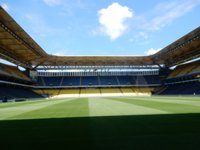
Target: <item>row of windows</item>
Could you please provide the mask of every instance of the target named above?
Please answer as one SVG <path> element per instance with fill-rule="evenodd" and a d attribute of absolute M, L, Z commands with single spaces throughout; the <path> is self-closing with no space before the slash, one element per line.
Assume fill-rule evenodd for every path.
<path fill-rule="evenodd" d="M 46 67 L 47 68 L 54 70 L 52 69 L 58 69 L 58 68 L 62 70 L 63 69 L 80 69 L 78 70 L 87 69 L 104 69 L 102 70 L 111 69 L 147 69 L 145 68 L 153 69 L 157 69 L 160 67 L 157 65 L 133 65 L 133 66 L 131 65 L 129 66 L 55 66 L 57 67 L 53 66 L 39 66 L 36 68 L 41 70 L 44 69 L 44 71 Z"/>
<path fill-rule="evenodd" d="M 151 71 L 145 71 L 129 72 L 38 72 L 38 76 L 125 76 L 129 75 L 133 76 L 137 76 L 152 75 L 158 75 L 159 73 L 159 71 L 158 70 L 155 70 Z"/>

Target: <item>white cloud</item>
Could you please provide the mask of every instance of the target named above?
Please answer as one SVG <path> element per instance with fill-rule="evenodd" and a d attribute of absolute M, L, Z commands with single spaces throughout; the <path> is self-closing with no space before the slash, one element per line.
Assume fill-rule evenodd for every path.
<path fill-rule="evenodd" d="M 101 32 L 102 32 L 109 36 L 111 40 L 114 40 L 121 36 L 125 31 L 126 31 L 127 27 L 125 23 L 125 20 L 129 18 L 132 18 L 133 14 L 133 12 L 126 6 L 121 6 L 121 5 L 117 3 L 113 3 L 106 8 L 104 8 L 98 11 L 99 17 L 99 22 L 101 25 Z"/>
<path fill-rule="evenodd" d="M 146 40 L 147 39 L 149 38 L 148 34 L 145 32 L 139 32 L 137 36 L 138 38 L 142 38 Z"/>
<path fill-rule="evenodd" d="M 52 55 L 59 56 L 66 56 L 66 54 L 62 52 L 59 51 L 55 53 Z"/>
<path fill-rule="evenodd" d="M 176 1 L 164 2 L 166 3 L 161 3 L 155 7 L 155 10 L 154 10 L 156 14 L 160 14 L 155 16 L 152 19 L 146 23 L 145 27 L 150 30 L 159 30 L 172 22 L 176 19 L 182 16 L 183 16 L 189 12 L 198 5 L 200 4 L 200 0 L 174 0 Z"/>
<path fill-rule="evenodd" d="M 43 0 L 46 4 L 50 6 L 54 6 L 62 4 L 62 0 Z"/>
<path fill-rule="evenodd" d="M 151 48 L 150 49 L 146 51 L 146 55 L 152 55 L 156 53 L 162 49 L 160 48 L 157 49 Z"/>
<path fill-rule="evenodd" d="M 4 3 L 0 5 L 2 6 L 1 7 L 8 12 L 10 9 L 8 5 Z"/>

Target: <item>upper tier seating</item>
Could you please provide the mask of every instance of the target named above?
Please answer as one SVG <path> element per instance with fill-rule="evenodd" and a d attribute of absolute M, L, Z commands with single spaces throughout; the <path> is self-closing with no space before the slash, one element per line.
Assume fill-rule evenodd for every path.
<path fill-rule="evenodd" d="M 124 85 L 122 86 L 134 85 L 138 86 L 143 85 L 150 85 L 161 84 L 160 79 L 158 75 L 153 75 L 151 76 L 88 76 L 76 77 L 78 76 L 72 77 L 38 77 L 37 85 L 42 86 L 111 86 L 115 86 Z"/>
<path fill-rule="evenodd" d="M 43 78 L 43 79 L 46 86 L 60 86 L 61 84 L 62 77 L 47 77 Z"/>
<path fill-rule="evenodd" d="M 89 85 L 87 86 L 94 85 L 99 85 L 98 80 L 98 76 L 90 76 L 86 77 L 82 77 L 81 80 L 81 85 Z"/>
<path fill-rule="evenodd" d="M 130 85 L 134 83 L 135 83 L 134 79 L 129 76 L 119 76 L 117 77 L 120 85 Z"/>
<path fill-rule="evenodd" d="M 37 80 L 37 85 L 40 86 L 45 86 L 45 81 L 44 83 L 43 77 L 38 77 Z"/>
<path fill-rule="evenodd" d="M 0 62 L 0 75 L 6 76 L 9 77 L 18 79 L 23 80 L 30 81 L 32 80 L 21 71 L 17 68 L 18 67 L 2 64 Z"/>
<path fill-rule="evenodd" d="M 116 76 L 99 76 L 100 81 L 100 85 L 119 85 L 117 81 L 117 80 Z"/>
<path fill-rule="evenodd" d="M 200 71 L 200 63 L 198 60 L 197 62 L 193 62 L 188 64 L 186 64 L 176 67 L 172 73 L 168 76 L 168 80 L 170 78 L 174 78 L 183 76 L 190 75 L 195 73 L 199 73 Z"/>
<path fill-rule="evenodd" d="M 81 82 L 80 77 L 63 77 L 63 80 L 61 84 L 63 86 L 79 86 L 80 84 L 80 80 Z"/>

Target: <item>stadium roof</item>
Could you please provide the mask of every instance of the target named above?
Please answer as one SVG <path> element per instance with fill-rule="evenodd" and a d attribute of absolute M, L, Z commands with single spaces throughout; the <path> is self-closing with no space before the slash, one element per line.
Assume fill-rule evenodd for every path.
<path fill-rule="evenodd" d="M 167 66 L 172 66 L 182 62 L 190 60 L 196 58 L 200 56 L 200 27 L 189 33 L 161 50 L 157 53 L 153 55 L 149 56 L 56 56 L 47 54 L 28 34 L 24 31 L 6 11 L 1 7 L 0 8 L 0 57 L 16 64 L 23 67 L 28 68 L 32 68 L 43 67 L 47 69 L 52 67 L 67 66 L 117 66 L 148 65 L 159 65 L 163 64 Z"/>

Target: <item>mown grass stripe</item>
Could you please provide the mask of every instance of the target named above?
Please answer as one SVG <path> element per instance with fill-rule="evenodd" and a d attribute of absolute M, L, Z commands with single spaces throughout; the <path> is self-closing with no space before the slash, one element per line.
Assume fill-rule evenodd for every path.
<path fill-rule="evenodd" d="M 22 105 L 16 105 L 14 108 L 14 106 L 6 108 L 1 108 L 0 111 L 0 120 L 2 120 L 12 118 L 14 117 L 15 118 L 14 116 L 18 116 L 18 115 L 26 113 L 34 110 L 41 109 L 45 108 L 46 107 L 60 103 L 64 103 L 63 102 L 72 100 L 73 99 L 70 99 L 66 100 L 51 100 L 40 102 L 42 101 L 38 101 L 38 103 L 31 103 L 30 101 L 30 104 Z"/>
<path fill-rule="evenodd" d="M 24 101 L 18 102 L 14 102 L 0 103 L 0 109 L 3 108 L 13 107 L 25 105 L 31 105 L 35 103 L 38 103 L 36 104 L 41 103 L 45 103 L 43 102 L 49 103 L 49 101 L 56 100 L 62 100 L 73 99 L 71 98 L 54 98 L 48 99 L 42 98 L 44 99 L 32 99 Z"/>
<path fill-rule="evenodd" d="M 38 109 L 23 113 L 24 114 L 17 115 L 10 118 L 15 119 L 25 119 L 42 118 L 55 118 L 80 117 L 88 116 L 89 114 L 88 106 L 88 102 L 87 98 L 85 98 L 83 99 L 65 100 L 61 103 L 59 103 L 47 106 L 43 108 Z"/>
<path fill-rule="evenodd" d="M 182 104 L 194 106 L 200 106 L 200 101 L 196 101 L 184 100 L 173 100 L 169 99 L 171 100 L 167 99 L 148 99 L 148 101 L 162 102 L 171 103 Z"/>
<path fill-rule="evenodd" d="M 181 100 L 194 101 L 200 101 L 200 97 L 198 96 L 193 97 L 191 96 L 183 96 L 185 97 L 181 96 L 134 96 L 130 97 L 122 97 L 125 99 L 159 99 L 159 100 L 163 99 L 168 100 L 173 100 L 171 101 L 176 100 L 178 100 L 183 101 Z"/>
<path fill-rule="evenodd" d="M 190 100 L 184 99 L 174 99 L 171 97 L 166 97 L 164 98 L 160 97 L 162 98 L 156 97 L 149 97 L 143 98 L 145 97 L 139 98 L 126 98 L 128 97 L 124 98 L 125 99 L 134 99 L 139 100 L 139 99 L 141 100 L 145 100 L 159 102 L 174 103 L 178 104 L 182 104 L 196 106 L 200 106 L 200 100 L 196 101 L 198 100 L 193 101 L 189 99 Z"/>
<path fill-rule="evenodd" d="M 169 112 L 174 113 L 199 113 L 200 111 L 200 107 L 198 106 L 189 105 L 183 104 L 179 104 L 171 102 L 167 102 L 159 101 L 161 102 L 155 101 L 146 100 L 149 98 L 147 97 L 145 98 L 144 96 L 143 98 L 141 97 L 137 99 L 136 97 L 132 99 L 116 98 L 111 98 L 112 100 L 121 101 L 123 102 L 132 104 L 142 106 L 156 109 Z"/>
<path fill-rule="evenodd" d="M 187 96 L 151 96 L 152 99 L 162 99 L 177 100 L 186 100 L 195 101 L 199 101 L 200 99 L 200 97 L 198 96 L 189 96 L 185 95 Z"/>
<path fill-rule="evenodd" d="M 48 100 L 46 99 L 39 99 L 37 100 L 30 100 L 19 102 L 14 102 L 0 103 L 0 109 L 3 108 L 13 107 L 25 105 L 31 105 L 29 104 L 39 103 L 48 102 Z"/>
<path fill-rule="evenodd" d="M 141 106 L 125 103 L 122 101 L 118 101 L 112 100 L 108 98 L 107 99 L 103 98 L 98 98 L 94 99 L 89 99 L 89 108 L 90 116 L 112 116 L 129 115 L 133 115 L 150 114 L 166 114 L 169 112 L 158 110 L 159 109 L 154 109 L 147 107 Z"/>

